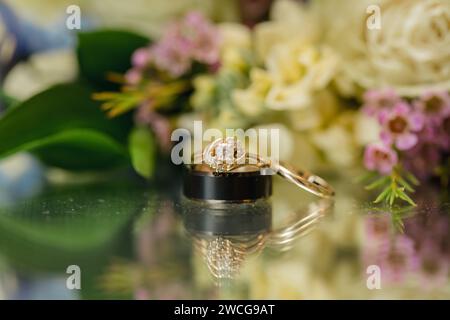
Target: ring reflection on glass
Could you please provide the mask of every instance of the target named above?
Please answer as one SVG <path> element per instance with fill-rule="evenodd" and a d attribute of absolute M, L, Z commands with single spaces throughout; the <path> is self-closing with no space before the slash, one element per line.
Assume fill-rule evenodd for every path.
<path fill-rule="evenodd" d="M 257 155 L 245 152 L 239 140 L 235 137 L 228 137 L 224 139 L 220 138 L 211 143 L 204 149 L 203 153 L 194 155 L 194 163 L 207 166 L 214 171 L 214 174 L 218 175 L 226 173 L 240 172 L 242 168 L 252 166 L 260 169 L 269 169 L 275 172 L 280 176 L 306 191 L 323 198 L 332 198 L 335 194 L 334 190 L 325 180 L 318 176 L 304 171 L 293 169 L 288 165 L 281 162 L 276 162 L 269 159 L 265 159 Z M 191 169 L 195 170 L 196 165 L 190 165 Z"/>
<path fill-rule="evenodd" d="M 272 202 L 264 198 L 252 203 L 218 203 L 185 199 L 183 205 L 183 215 L 184 227 L 193 240 L 194 248 L 202 256 L 211 275 L 217 280 L 233 279 L 239 272 L 247 258 L 259 254 L 266 247 L 279 251 L 286 251 L 290 249 L 296 240 L 306 235 L 313 230 L 324 217 L 330 213 L 333 204 L 333 200 L 321 200 L 309 203 L 303 208 L 295 212 L 296 218 L 278 227 L 272 227 Z"/>

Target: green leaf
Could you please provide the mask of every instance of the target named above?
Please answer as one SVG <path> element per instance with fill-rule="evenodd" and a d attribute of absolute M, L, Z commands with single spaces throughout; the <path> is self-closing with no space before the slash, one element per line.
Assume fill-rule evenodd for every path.
<path fill-rule="evenodd" d="M 378 203 L 384 200 L 388 195 L 391 190 L 390 186 L 387 187 L 381 192 L 374 202 L 374 203 Z"/>
<path fill-rule="evenodd" d="M 399 176 L 398 181 L 408 192 L 414 192 L 414 190 L 410 184 L 404 179 L 401 176 L 400 178 Z"/>
<path fill-rule="evenodd" d="M 149 178 L 153 176 L 155 164 L 156 150 L 155 141 L 153 135 L 148 128 L 142 127 L 137 127 L 131 132 L 129 142 L 129 150 L 131 157 L 132 164 L 137 173 L 144 177 Z"/>
<path fill-rule="evenodd" d="M 391 189 L 391 190 L 388 196 L 388 201 L 390 206 L 392 206 L 394 203 L 396 196 L 397 192 L 396 189 Z"/>
<path fill-rule="evenodd" d="M 397 193 L 398 197 L 407 202 L 411 205 L 414 206 L 416 206 L 416 204 L 403 190 L 399 189 Z"/>
<path fill-rule="evenodd" d="M 365 172 L 365 173 L 358 176 L 354 179 L 354 183 L 362 183 L 373 179 L 377 177 L 379 175 L 374 171 L 367 171 L 369 172 Z"/>
<path fill-rule="evenodd" d="M 414 185 L 418 186 L 420 183 L 418 179 L 410 172 L 409 171 L 405 171 L 405 175 L 408 180 Z"/>
<path fill-rule="evenodd" d="M 127 118 L 108 120 L 100 109 L 99 104 L 91 99 L 92 90 L 85 86 L 78 84 L 66 84 L 53 87 L 8 110 L 0 120 L 0 158 L 21 151 L 35 151 L 47 164 L 69 169 L 87 169 L 110 168 L 127 161 L 125 144 L 127 135 L 130 129 L 131 123 Z"/>
<path fill-rule="evenodd" d="M 82 129 L 75 129 L 73 130 L 67 130 L 39 140 L 34 141 L 26 145 L 22 146 L 22 150 L 30 150 L 39 149 L 34 153 L 45 163 L 50 163 L 54 166 L 61 167 L 72 170 L 95 169 L 109 168 L 118 165 L 126 163 L 127 157 L 127 152 L 125 147 L 109 136 L 97 131 Z"/>
<path fill-rule="evenodd" d="M 389 182 L 390 177 L 382 177 L 378 179 L 365 187 L 366 190 L 371 190 L 381 186 L 386 183 Z"/>
<path fill-rule="evenodd" d="M 131 65 L 131 57 L 133 52 L 138 48 L 148 45 L 150 41 L 149 39 L 140 35 L 125 31 L 111 30 L 98 31 L 79 33 L 77 53 L 81 77 L 86 79 L 96 85 L 103 87 L 111 87 L 111 83 L 107 79 L 107 75 L 112 72 L 123 74 Z"/>
<path fill-rule="evenodd" d="M 394 211 L 392 211 L 392 221 L 395 228 L 398 232 L 403 233 L 405 228 L 403 220 L 400 214 Z"/>

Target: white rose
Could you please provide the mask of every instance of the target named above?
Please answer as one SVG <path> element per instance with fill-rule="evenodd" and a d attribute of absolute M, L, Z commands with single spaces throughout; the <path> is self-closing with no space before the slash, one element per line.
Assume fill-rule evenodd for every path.
<path fill-rule="evenodd" d="M 320 3 L 323 21 L 328 21 L 328 34 L 326 38 L 329 45 L 334 47 L 343 60 L 341 72 L 337 82 L 345 94 L 355 94 L 359 88 L 366 89 L 386 87 L 391 87 L 397 90 L 401 95 L 410 96 L 415 96 L 426 90 L 450 90 L 450 0 L 410 0 L 406 1 L 370 0 L 345 0 L 341 1 L 324 1 Z M 368 5 L 379 4 L 381 15 L 381 29 L 369 29 L 366 24 L 369 16 L 366 12 Z"/>

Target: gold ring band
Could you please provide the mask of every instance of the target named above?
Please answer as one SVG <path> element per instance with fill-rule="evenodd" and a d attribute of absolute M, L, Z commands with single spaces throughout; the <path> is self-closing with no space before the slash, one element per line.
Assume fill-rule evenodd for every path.
<path fill-rule="evenodd" d="M 245 152 L 237 139 L 233 137 L 229 137 L 224 139 L 220 138 L 208 145 L 201 154 L 194 155 L 193 159 L 196 164 L 205 164 L 214 170 L 215 174 L 238 172 L 240 168 L 251 166 L 255 166 L 261 169 L 270 169 L 280 176 L 306 191 L 323 198 L 330 198 L 334 196 L 335 192 L 331 185 L 322 178 L 318 176 L 302 170 L 297 170 L 288 165 L 281 162 L 272 161 L 268 159 L 264 159 L 259 156 Z"/>

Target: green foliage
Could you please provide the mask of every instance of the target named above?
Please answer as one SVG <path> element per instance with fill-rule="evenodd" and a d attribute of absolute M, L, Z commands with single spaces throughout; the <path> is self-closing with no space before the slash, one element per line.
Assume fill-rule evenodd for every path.
<path fill-rule="evenodd" d="M 129 150 L 131 158 L 132 164 L 137 173 L 144 177 L 149 178 L 153 176 L 154 171 L 155 167 L 156 149 L 155 144 L 155 140 L 153 135 L 148 128 L 144 127 L 138 127 L 133 129 L 130 135 L 129 144 Z"/>
<path fill-rule="evenodd" d="M 128 158 L 125 146 L 115 140 L 109 136 L 99 131 L 83 129 L 72 129 L 41 139 L 29 144 L 24 148 L 36 149 L 35 154 L 45 163 L 58 167 L 74 170 L 84 170 L 82 169 L 95 170 L 106 169 L 125 164 Z"/>
<path fill-rule="evenodd" d="M 0 158 L 21 151 L 34 151 L 42 158 L 45 163 L 68 169 L 91 169 L 108 168 L 127 162 L 127 156 L 125 143 L 129 125 L 125 120 L 108 120 L 100 110 L 98 104 L 91 99 L 92 90 L 82 84 L 67 84 L 53 87 L 8 110 L 0 120 Z"/>
<path fill-rule="evenodd" d="M 417 179 L 411 173 L 401 169 L 402 168 L 398 167 L 393 170 L 390 176 L 385 176 L 379 177 L 369 183 L 366 187 L 367 190 L 381 190 L 381 191 L 373 203 L 379 203 L 383 202 L 391 207 L 397 199 L 404 201 L 413 206 L 417 206 L 408 193 L 414 193 L 415 191 L 412 185 L 418 185 L 419 183 Z M 369 179 L 374 177 L 374 175 L 370 175 Z"/>
<path fill-rule="evenodd" d="M 98 86 L 105 88 L 111 87 L 111 83 L 107 79 L 109 73 L 124 73 L 131 65 L 131 55 L 137 48 L 145 46 L 151 41 L 147 38 L 137 34 L 125 31 L 113 30 L 102 30 L 90 32 L 79 33 L 77 53 L 81 77 Z"/>
<path fill-rule="evenodd" d="M 103 89 L 111 88 L 111 83 L 107 78 L 110 73 L 123 73 L 129 68 L 132 53 L 138 48 L 149 44 L 149 39 L 131 32 L 114 30 L 103 30 L 84 33 L 80 33 L 77 51 L 80 79 L 78 84 L 61 84 L 48 89 L 8 110 L 0 118 L 0 158 L 22 151 L 33 151 L 45 164 L 71 170 L 90 170 L 107 169 L 130 162 L 128 151 L 133 150 L 134 163 L 138 163 L 139 172 L 147 177 L 152 169 L 152 161 L 148 161 L 147 167 L 143 167 L 143 153 L 148 157 L 154 157 L 154 139 L 145 141 L 147 150 L 141 150 L 139 157 L 135 147 L 127 148 L 128 139 L 132 124 L 131 117 L 127 116 L 112 120 L 107 118 L 100 108 L 100 104 L 92 99 L 94 92 Z"/>

